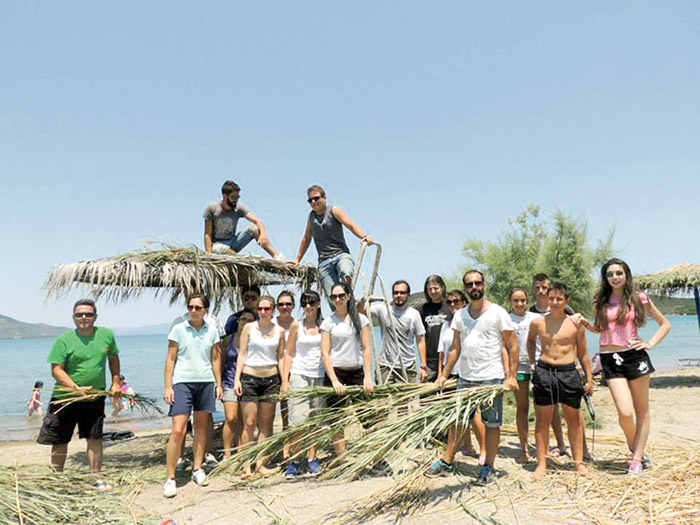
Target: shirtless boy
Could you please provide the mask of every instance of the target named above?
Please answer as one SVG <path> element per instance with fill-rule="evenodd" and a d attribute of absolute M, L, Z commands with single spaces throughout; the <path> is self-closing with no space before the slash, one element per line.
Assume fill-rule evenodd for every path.
<path fill-rule="evenodd" d="M 587 475 L 588 471 L 583 462 L 583 428 L 579 414 L 583 393 L 591 394 L 593 389 L 591 365 L 586 346 L 585 329 L 582 325 L 576 326 L 567 316 L 565 309 L 569 302 L 568 292 L 564 284 L 556 283 L 551 285 L 548 292 L 549 315 L 533 320 L 530 326 L 527 344 L 530 363 L 535 362 L 536 341 L 539 336 L 542 352 L 536 365 L 532 365 L 533 373 L 532 378 L 536 415 L 536 439 L 538 466 L 532 475 L 533 479 L 539 479 L 547 473 L 547 453 L 549 449 L 549 428 L 557 403 L 561 403 L 563 407 L 575 469 L 578 473 Z M 586 375 L 586 384 L 584 388 L 576 366 L 577 357 L 580 362 Z"/>

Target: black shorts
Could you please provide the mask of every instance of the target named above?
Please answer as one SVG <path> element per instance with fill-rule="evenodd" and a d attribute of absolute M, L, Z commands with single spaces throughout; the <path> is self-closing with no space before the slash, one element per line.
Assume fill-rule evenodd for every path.
<path fill-rule="evenodd" d="M 334 368 L 334 371 L 338 380 L 345 386 L 364 386 L 364 371 L 362 367 L 348 369 L 348 368 Z M 339 408 L 351 404 L 352 397 L 346 396 L 340 396 L 333 394 L 327 398 L 327 408 Z M 328 376 L 325 376 L 324 383 L 325 386 L 332 386 L 332 382 Z"/>
<path fill-rule="evenodd" d="M 655 371 L 647 351 L 643 350 L 628 349 L 626 350 L 608 353 L 600 353 L 601 362 L 603 369 L 604 377 L 606 380 L 618 378 L 624 378 L 628 380 L 633 380 L 646 375 L 650 374 Z"/>
<path fill-rule="evenodd" d="M 45 417 L 37 439 L 37 443 L 47 445 L 56 445 L 70 443 L 76 425 L 78 426 L 80 438 L 98 440 L 102 439 L 103 432 L 105 397 L 96 400 L 76 402 L 65 405 L 56 405 L 52 397 L 48 411 Z"/>
<path fill-rule="evenodd" d="M 532 377 L 533 392 L 535 404 L 541 406 L 545 406 L 562 403 L 579 410 L 584 392 L 583 384 L 579 373 L 576 368 L 575 364 L 554 365 L 538 360 Z"/>
<path fill-rule="evenodd" d="M 239 398 L 239 402 L 256 402 L 260 401 L 267 402 L 277 402 L 280 391 L 281 383 L 281 378 L 279 374 L 267 377 L 259 377 L 244 373 L 241 374 L 242 394 Z"/>
<path fill-rule="evenodd" d="M 168 416 L 173 416 L 186 414 L 189 415 L 191 411 L 198 412 L 207 412 L 212 413 L 216 411 L 216 383 L 212 382 L 183 382 L 173 385 L 174 397 L 174 402 L 170 407 Z"/>

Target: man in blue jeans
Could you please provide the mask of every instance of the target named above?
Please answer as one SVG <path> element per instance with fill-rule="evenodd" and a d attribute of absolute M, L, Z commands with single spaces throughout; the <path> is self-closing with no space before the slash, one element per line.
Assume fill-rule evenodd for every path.
<path fill-rule="evenodd" d="M 305 233 L 302 239 L 297 257 L 293 262 L 299 265 L 313 238 L 319 257 L 318 269 L 323 291 L 328 298 L 334 284 L 343 281 L 350 284 L 354 268 L 354 263 L 344 236 L 343 225 L 363 242 L 371 245 L 375 241 L 368 235 L 338 206 L 328 206 L 324 189 L 318 185 L 313 185 L 307 191 L 307 201 L 312 209 L 308 216 Z"/>
<path fill-rule="evenodd" d="M 278 252 L 269 239 L 263 222 L 252 213 L 245 205 L 240 202 L 240 187 L 234 181 L 226 181 L 221 187 L 222 199 L 207 206 L 203 215 L 205 222 L 205 230 L 204 239 L 205 251 L 224 254 L 240 252 L 245 246 L 255 239 L 264 250 L 276 259 L 284 261 L 284 257 Z M 244 218 L 252 223 L 246 230 L 236 232 L 239 218 Z"/>
<path fill-rule="evenodd" d="M 519 362 L 519 349 L 516 335 L 508 313 L 500 306 L 485 298 L 486 285 L 483 273 L 477 270 L 470 270 L 462 277 L 465 291 L 469 299 L 469 305 L 455 313 L 451 325 L 455 333 L 448 360 L 436 382 L 441 388 L 449 377 L 455 363 L 459 358 L 460 370 L 457 390 L 472 388 L 487 385 L 503 384 L 510 391 L 517 391 L 517 370 Z M 486 485 L 495 479 L 494 464 L 500 441 L 500 428 L 503 417 L 503 407 L 502 394 L 498 394 L 491 405 L 481 405 L 481 416 L 486 428 L 486 459 L 480 470 L 476 485 Z M 458 425 L 450 428 L 445 453 L 425 474 L 429 477 L 445 476 L 453 472 L 454 457 L 461 444 L 466 427 Z M 504 345 L 507 351 L 503 352 Z"/>

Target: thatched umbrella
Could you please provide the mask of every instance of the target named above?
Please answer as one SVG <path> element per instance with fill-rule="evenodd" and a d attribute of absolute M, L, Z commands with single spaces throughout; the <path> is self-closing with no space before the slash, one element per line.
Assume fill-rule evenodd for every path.
<path fill-rule="evenodd" d="M 51 299 L 66 294 L 76 287 L 87 287 L 93 297 L 100 297 L 116 302 L 122 302 L 149 292 L 157 295 L 168 294 L 172 305 L 180 297 L 197 291 L 208 294 L 216 311 L 224 304 L 235 305 L 239 287 L 254 284 L 262 286 L 283 284 L 307 288 L 317 281 L 316 267 L 309 265 L 302 265 L 249 255 L 235 254 L 228 255 L 203 252 L 198 249 L 169 246 L 165 249 L 155 250 L 145 249 L 107 258 L 64 264 L 53 270 L 45 283 L 44 288 Z"/>
<path fill-rule="evenodd" d="M 692 290 L 694 294 L 699 325 L 700 325 L 700 264 L 683 263 L 657 272 L 652 274 L 640 276 L 635 278 L 638 286 L 649 291 L 664 295 L 669 295 L 679 292 L 688 292 Z"/>

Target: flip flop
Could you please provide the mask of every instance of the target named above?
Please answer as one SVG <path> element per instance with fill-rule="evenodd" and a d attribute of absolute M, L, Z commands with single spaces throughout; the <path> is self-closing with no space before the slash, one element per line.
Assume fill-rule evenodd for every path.
<path fill-rule="evenodd" d="M 109 491 L 113 489 L 111 485 L 107 483 L 103 480 L 98 480 L 92 484 L 92 488 L 99 491 Z"/>

